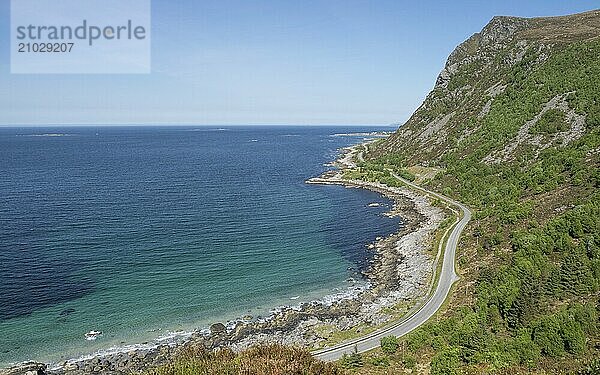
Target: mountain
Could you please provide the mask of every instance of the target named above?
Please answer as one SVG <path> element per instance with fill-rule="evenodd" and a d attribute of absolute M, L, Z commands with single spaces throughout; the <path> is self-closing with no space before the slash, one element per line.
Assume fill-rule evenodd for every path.
<path fill-rule="evenodd" d="M 591 127 L 599 124 L 597 79 L 598 75 L 598 37 L 600 33 L 600 10 L 570 16 L 528 19 L 513 17 L 495 17 L 483 29 L 458 46 L 449 57 L 431 93 L 408 121 L 395 134 L 372 154 L 401 153 L 409 164 L 443 164 L 442 158 L 450 152 L 462 157 L 477 151 L 479 156 L 489 156 L 488 161 L 510 157 L 511 152 L 499 154 L 512 140 L 520 145 L 541 143 L 543 149 L 557 139 L 569 141 L 579 138 L 582 132 L 582 118 L 575 113 L 569 115 L 571 107 L 587 117 L 587 124 Z M 535 129 L 520 134 L 518 130 L 530 130 L 528 122 L 552 109 L 559 109 L 571 124 L 570 132 L 545 132 L 549 137 L 534 137 Z M 485 139 L 492 134 L 495 139 Z"/>
<path fill-rule="evenodd" d="M 403 343 L 413 358 L 433 374 L 470 373 L 599 373 L 600 369 L 600 347 L 600 133 L 600 10 L 567 16 L 540 18 L 494 17 L 483 29 L 458 46 L 449 57 L 431 92 L 409 120 L 387 139 L 370 144 L 360 168 L 376 171 L 391 169 L 404 173 L 430 189 L 449 195 L 471 207 L 476 213 L 461 241 L 458 268 L 461 278 L 445 310 L 436 321 L 427 324 L 406 338 Z"/>

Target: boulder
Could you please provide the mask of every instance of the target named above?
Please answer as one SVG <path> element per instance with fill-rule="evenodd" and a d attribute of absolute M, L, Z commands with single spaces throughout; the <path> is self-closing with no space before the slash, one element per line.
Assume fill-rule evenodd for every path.
<path fill-rule="evenodd" d="M 220 323 L 214 323 L 216 324 L 212 324 L 210 327 L 211 334 L 221 334 L 226 332 L 226 327 L 224 324 Z"/>
<path fill-rule="evenodd" d="M 4 370 L 0 370 L 0 375 L 46 375 L 47 366 L 46 364 L 34 362 L 26 362 L 14 366 L 8 369 Z"/>

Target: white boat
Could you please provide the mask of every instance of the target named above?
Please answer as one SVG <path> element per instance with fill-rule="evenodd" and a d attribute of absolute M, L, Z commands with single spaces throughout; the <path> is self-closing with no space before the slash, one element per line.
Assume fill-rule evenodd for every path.
<path fill-rule="evenodd" d="M 103 334 L 101 333 L 103 332 L 99 331 L 92 330 L 85 334 L 86 341 L 87 340 L 96 340 L 97 337 Z"/>

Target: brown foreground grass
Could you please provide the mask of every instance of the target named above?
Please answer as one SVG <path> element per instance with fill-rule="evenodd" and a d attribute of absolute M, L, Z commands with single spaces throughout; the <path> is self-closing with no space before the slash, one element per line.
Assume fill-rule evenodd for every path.
<path fill-rule="evenodd" d="M 208 351 L 202 348 L 192 348 L 185 351 L 173 362 L 145 372 L 144 375 L 314 375 L 340 375 L 346 373 L 335 364 L 326 363 L 316 359 L 305 349 L 293 347 L 286 347 L 278 345 L 264 345 L 250 348 L 237 354 L 229 349 L 220 349 L 216 351 Z"/>

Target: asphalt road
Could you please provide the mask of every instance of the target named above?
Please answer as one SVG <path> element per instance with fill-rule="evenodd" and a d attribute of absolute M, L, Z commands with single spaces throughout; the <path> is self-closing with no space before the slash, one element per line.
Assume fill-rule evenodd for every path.
<path fill-rule="evenodd" d="M 428 320 L 440 309 L 449 293 L 452 286 L 459 278 L 455 271 L 455 264 L 456 250 L 461 233 L 471 218 L 471 212 L 466 206 L 442 195 L 424 189 L 394 174 L 394 176 L 414 189 L 436 197 L 462 210 L 462 217 L 452 230 L 448 238 L 443 257 L 443 261 L 436 288 L 427 301 L 415 312 L 411 315 L 394 324 L 373 332 L 367 335 L 328 348 L 313 352 L 314 356 L 325 361 L 333 361 L 341 358 L 343 354 L 350 354 L 356 350 L 360 353 L 371 350 L 379 346 L 381 338 L 392 335 L 399 337 L 407 334 L 417 328 Z"/>

